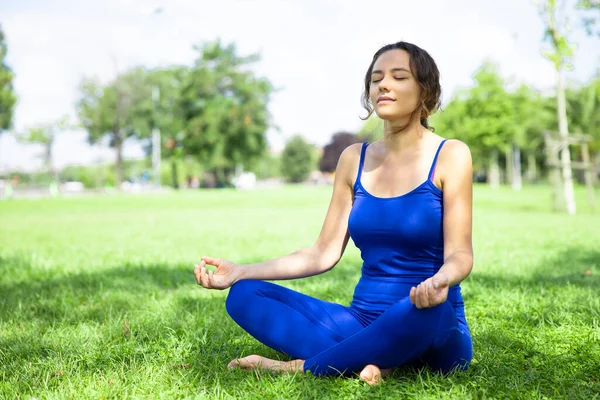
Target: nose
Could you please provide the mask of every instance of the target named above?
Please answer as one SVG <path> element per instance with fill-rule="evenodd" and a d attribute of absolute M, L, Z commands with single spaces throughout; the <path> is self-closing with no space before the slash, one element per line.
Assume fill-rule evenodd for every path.
<path fill-rule="evenodd" d="M 389 91 L 389 82 L 388 78 L 384 76 L 380 82 L 378 84 L 378 88 L 381 93 L 384 93 Z"/>

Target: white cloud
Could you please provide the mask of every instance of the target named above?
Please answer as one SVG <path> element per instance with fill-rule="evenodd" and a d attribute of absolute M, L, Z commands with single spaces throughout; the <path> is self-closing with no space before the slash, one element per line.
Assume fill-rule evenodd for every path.
<path fill-rule="evenodd" d="M 437 61 L 441 71 L 445 100 L 458 87 L 470 85 L 472 72 L 487 58 L 497 61 L 505 77 L 530 83 L 544 89 L 552 86 L 554 77 L 551 65 L 539 53 L 543 27 L 535 7 L 528 1 L 483 2 L 474 0 L 404 2 L 395 0 L 381 0 L 375 3 L 336 0 L 284 2 L 273 0 L 202 2 L 179 0 L 161 3 L 142 0 L 108 0 L 104 2 L 65 0 L 49 3 L 38 0 L 0 7 L 9 48 L 8 62 L 17 74 L 15 84 L 19 99 L 14 123 L 18 130 L 68 114 L 72 115 L 81 78 L 94 76 L 107 81 L 119 71 L 135 65 L 150 66 L 191 63 L 196 55 L 191 46 L 220 37 L 225 42 L 235 42 L 241 54 L 260 52 L 263 60 L 255 66 L 257 72 L 269 78 L 281 90 L 273 94 L 270 111 L 284 138 L 299 132 L 315 143 L 324 144 L 334 132 L 341 130 L 357 130 L 362 123 L 358 116 L 364 114 L 360 103 L 363 75 L 374 53 L 381 45 L 398 40 L 411 41 L 428 50 Z M 582 80 L 593 74 L 600 58 L 600 46 L 579 34 L 580 46 L 572 77 Z M 88 154 L 83 150 L 83 141 L 68 137 L 72 151 L 56 151 L 66 161 L 68 153 Z M 24 159 L 31 158 L 28 152 L 15 148 Z M 162 7 L 162 13 L 154 13 L 157 7 Z"/>

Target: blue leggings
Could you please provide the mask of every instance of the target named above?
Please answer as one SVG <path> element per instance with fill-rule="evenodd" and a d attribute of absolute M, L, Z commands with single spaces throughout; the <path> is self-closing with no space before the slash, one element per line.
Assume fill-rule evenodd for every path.
<path fill-rule="evenodd" d="M 472 343 L 467 327 L 458 321 L 453 308 L 448 301 L 433 308 L 417 309 L 406 297 L 391 306 L 369 325 L 365 327 L 349 311 L 348 307 L 320 300 L 269 282 L 253 280 L 242 280 L 232 286 L 226 301 L 226 309 L 234 321 L 251 335 L 264 344 L 291 357 L 305 360 L 304 370 L 316 375 L 345 375 L 361 371 L 367 364 L 374 364 L 382 368 L 391 368 L 409 364 L 419 365 L 426 364 L 431 368 L 445 373 L 457 369 L 466 369 L 472 357 Z"/>

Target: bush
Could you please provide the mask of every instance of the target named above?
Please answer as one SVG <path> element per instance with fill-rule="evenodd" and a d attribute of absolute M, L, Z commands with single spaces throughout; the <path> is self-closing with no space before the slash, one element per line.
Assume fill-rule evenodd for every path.
<path fill-rule="evenodd" d="M 284 149 L 281 158 L 281 173 L 289 182 L 302 182 L 306 180 L 316 164 L 314 154 L 315 154 L 313 146 L 307 142 L 300 136 L 297 135 L 289 140 Z"/>

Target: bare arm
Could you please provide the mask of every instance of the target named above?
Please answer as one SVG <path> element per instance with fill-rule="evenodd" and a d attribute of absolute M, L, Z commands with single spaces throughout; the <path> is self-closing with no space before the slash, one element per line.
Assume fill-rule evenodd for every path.
<path fill-rule="evenodd" d="M 443 179 L 443 206 L 444 214 L 443 219 L 444 241 L 444 263 L 437 274 L 445 274 L 449 280 L 449 286 L 457 285 L 469 275 L 473 266 L 472 231 L 472 159 L 468 146 L 458 141 L 451 141 L 444 160 L 443 171 L 445 171 Z"/>
<path fill-rule="evenodd" d="M 198 283 L 206 288 L 219 289 L 225 289 L 241 279 L 270 280 L 278 280 L 293 279 L 317 275 L 333 268 L 342 256 L 349 238 L 347 223 L 353 200 L 353 184 L 358 166 L 358 162 L 360 151 L 360 144 L 355 144 L 344 150 L 337 165 L 332 198 L 321 232 L 315 244 L 311 246 L 282 257 L 254 264 L 244 265 L 239 265 L 227 260 L 202 257 L 201 263 L 197 265 L 194 272 Z M 206 264 L 218 267 L 215 272 L 206 270 Z"/>
<path fill-rule="evenodd" d="M 299 250 L 288 255 L 271 260 L 249 265 L 240 265 L 241 273 L 240 279 L 276 280 L 301 278 L 316 275 L 327 271 L 333 268 L 342 256 L 348 241 L 347 223 L 352 204 L 352 186 L 357 165 L 358 155 L 360 151 L 360 145 L 354 145 L 348 147 L 341 155 L 337 165 L 332 196 L 327 214 L 318 239 L 313 246 Z"/>
<path fill-rule="evenodd" d="M 434 276 L 421 283 L 418 287 L 411 289 L 410 297 L 412 302 L 419 308 L 431 307 L 441 303 L 447 299 L 448 288 L 458 284 L 468 276 L 472 269 L 473 265 L 472 234 L 472 159 L 468 146 L 460 141 L 453 140 L 447 142 L 438 162 L 439 168 L 444 173 L 440 178 L 442 183 L 443 197 L 444 264 Z"/>

